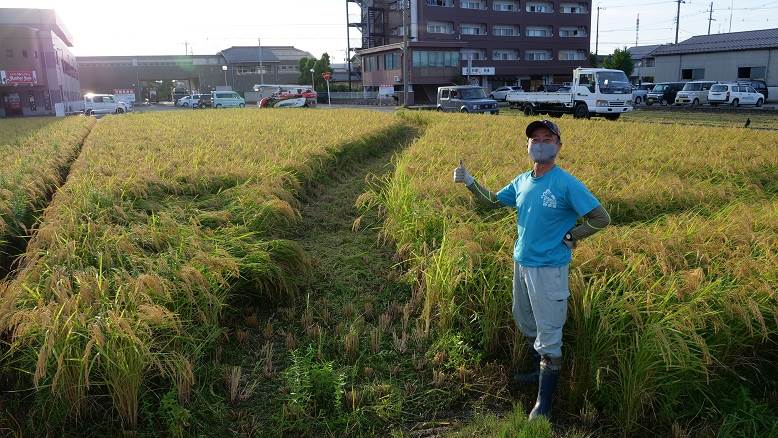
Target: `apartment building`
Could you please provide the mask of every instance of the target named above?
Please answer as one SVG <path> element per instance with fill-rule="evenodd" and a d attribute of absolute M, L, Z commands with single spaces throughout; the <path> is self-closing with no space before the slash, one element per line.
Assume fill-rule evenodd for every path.
<path fill-rule="evenodd" d="M 392 85 L 398 93 L 402 91 L 402 62 L 408 61 L 409 104 L 434 101 L 437 86 L 455 83 L 471 83 L 491 89 L 508 84 L 520 84 L 526 89 L 533 89 L 545 83 L 559 83 L 571 80 L 573 68 L 589 65 L 588 58 L 590 39 L 591 1 L 552 0 L 536 1 L 514 0 L 405 0 L 405 8 L 402 0 L 356 0 L 362 11 L 360 23 L 350 24 L 362 32 L 362 47 L 356 51 L 362 56 L 363 85 L 368 91 Z M 407 36 L 407 57 L 403 56 L 403 35 Z"/>

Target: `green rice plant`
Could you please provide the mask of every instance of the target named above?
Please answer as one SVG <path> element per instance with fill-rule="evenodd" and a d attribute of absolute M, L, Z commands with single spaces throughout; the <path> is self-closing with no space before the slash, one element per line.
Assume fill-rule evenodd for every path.
<path fill-rule="evenodd" d="M 745 151 L 739 141 L 747 132 L 740 129 L 699 128 L 621 123 L 604 126 L 597 121 L 561 120 L 563 146 L 558 164 L 586 183 L 611 213 L 615 224 L 577 247 L 571 272 L 571 299 L 565 335 L 566 378 L 572 388 L 566 396 L 574 409 L 589 400 L 612 421 L 612 427 L 627 435 L 648 424 L 668 428 L 676 418 L 692 418 L 716 396 L 710 383 L 740 374 L 741 367 L 762 367 L 754 351 L 773 352 L 778 338 L 778 302 L 774 292 L 778 284 L 778 204 L 775 179 L 778 157 L 773 151 L 778 133 L 762 132 Z M 489 354 L 515 355 L 515 330 L 510 311 L 511 253 L 515 232 L 515 214 L 509 210 L 480 211 L 467 190 L 451 182 L 451 172 L 461 158 L 478 180 L 495 191 L 529 167 L 523 130 L 531 118 L 516 118 L 407 113 L 400 116 L 425 126 L 424 134 L 399 157 L 395 172 L 360 199 L 363 208 L 376 208 L 384 215 L 383 236 L 394 244 L 425 295 L 421 321 L 439 339 L 455 332 Z"/>
<path fill-rule="evenodd" d="M 85 143 L 67 181 L 44 214 L 40 228 L 28 246 L 16 278 L 3 289 L 0 327 L 11 334 L 10 366 L 22 371 L 21 389 L 33 389 L 45 412 L 62 412 L 60 417 L 73 419 L 102 412 L 116 412 L 124 430 L 137 431 L 141 395 L 157 400 L 174 388 L 185 409 L 199 371 L 215 354 L 216 342 L 225 333 L 220 321 L 229 302 L 239 299 L 267 306 L 294 300 L 310 269 L 310 260 L 298 243 L 276 237 L 299 216 L 297 197 L 307 182 L 356 157 L 377 152 L 403 137 L 408 129 L 392 115 L 352 111 L 332 111 L 311 120 L 307 112 L 234 110 L 215 113 L 152 113 L 102 118 Z"/>

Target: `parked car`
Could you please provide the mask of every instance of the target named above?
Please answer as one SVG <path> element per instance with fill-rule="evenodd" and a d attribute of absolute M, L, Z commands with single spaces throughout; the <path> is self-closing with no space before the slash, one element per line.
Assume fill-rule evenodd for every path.
<path fill-rule="evenodd" d="M 570 86 L 566 84 L 543 84 L 538 87 L 536 91 L 539 92 L 556 92 L 561 88 L 565 86 Z"/>
<path fill-rule="evenodd" d="M 127 103 L 117 100 L 114 95 L 108 94 L 93 94 L 92 93 L 84 95 L 84 115 L 103 114 L 111 114 L 113 113 L 120 114 L 131 111 L 133 109 Z"/>
<path fill-rule="evenodd" d="M 189 95 L 190 96 L 185 96 L 180 98 L 176 101 L 175 106 L 185 107 L 189 107 L 193 106 L 193 96 Z"/>
<path fill-rule="evenodd" d="M 685 86 L 685 82 L 667 82 L 663 83 L 657 83 L 651 91 L 647 95 L 646 100 L 646 104 L 650 106 L 655 103 L 662 105 L 668 105 L 674 102 L 677 94 Z"/>
<path fill-rule="evenodd" d="M 746 105 L 754 105 L 758 107 L 762 106 L 765 100 L 765 96 L 757 92 L 753 87 L 735 84 L 714 84 L 709 91 L 708 100 L 713 107 L 722 104 L 728 104 L 733 106 Z"/>
<path fill-rule="evenodd" d="M 496 100 L 487 97 L 483 88 L 476 86 L 449 86 L 438 88 L 437 101 L 437 111 L 471 113 L 490 113 L 495 115 L 499 113 L 498 104 Z"/>
<path fill-rule="evenodd" d="M 197 97 L 197 108 L 205 108 L 212 107 L 212 94 L 208 93 L 209 94 L 202 94 L 196 95 Z"/>
<path fill-rule="evenodd" d="M 212 94 L 212 104 L 214 108 L 238 107 L 242 108 L 245 107 L 245 100 L 237 93 L 233 91 L 213 91 Z"/>
<path fill-rule="evenodd" d="M 655 84 L 646 82 L 647 83 L 642 83 L 634 87 L 632 92 L 634 104 L 637 105 L 643 103 L 645 103 L 647 95 L 653 88 Z"/>
<path fill-rule="evenodd" d="M 489 96 L 491 98 L 498 101 L 505 101 L 508 93 L 514 91 L 522 91 L 522 88 L 519 86 L 504 86 L 498 88 L 490 93 Z"/>
<path fill-rule="evenodd" d="M 769 91 L 767 85 L 765 81 L 761 80 L 747 79 L 749 80 L 740 80 L 736 81 L 738 85 L 750 86 L 754 88 L 756 92 L 761 93 L 764 97 L 765 102 L 769 97 Z"/>
<path fill-rule="evenodd" d="M 708 93 L 711 87 L 718 82 L 712 81 L 692 81 L 685 84 L 683 89 L 677 93 L 674 103 L 678 105 L 690 104 L 696 106 L 707 103 L 708 99 Z"/>

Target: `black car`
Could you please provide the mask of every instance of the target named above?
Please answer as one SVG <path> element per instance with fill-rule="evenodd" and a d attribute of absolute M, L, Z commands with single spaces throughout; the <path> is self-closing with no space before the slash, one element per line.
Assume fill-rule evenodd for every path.
<path fill-rule="evenodd" d="M 741 86 L 749 86 L 755 89 L 755 91 L 764 95 L 765 101 L 768 99 L 768 88 L 765 81 L 761 80 L 748 79 L 748 80 L 744 79 L 740 79 L 735 82 Z"/>
<path fill-rule="evenodd" d="M 685 82 L 664 82 L 662 83 L 657 83 L 651 91 L 650 90 L 646 97 L 646 104 L 650 106 L 655 103 L 659 103 L 661 105 L 671 105 L 675 100 L 677 93 L 683 89 Z"/>

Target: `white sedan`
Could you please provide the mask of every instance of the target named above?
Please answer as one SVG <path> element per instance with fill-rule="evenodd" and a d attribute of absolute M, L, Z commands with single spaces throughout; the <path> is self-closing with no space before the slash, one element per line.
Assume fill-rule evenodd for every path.
<path fill-rule="evenodd" d="M 498 101 L 506 101 L 507 93 L 518 91 L 522 91 L 522 88 L 518 86 L 504 86 L 498 88 L 490 93 L 489 96 L 491 98 Z"/>
<path fill-rule="evenodd" d="M 176 106 L 185 107 L 189 107 L 193 105 L 193 100 L 192 96 L 185 96 L 181 98 L 176 102 Z"/>

